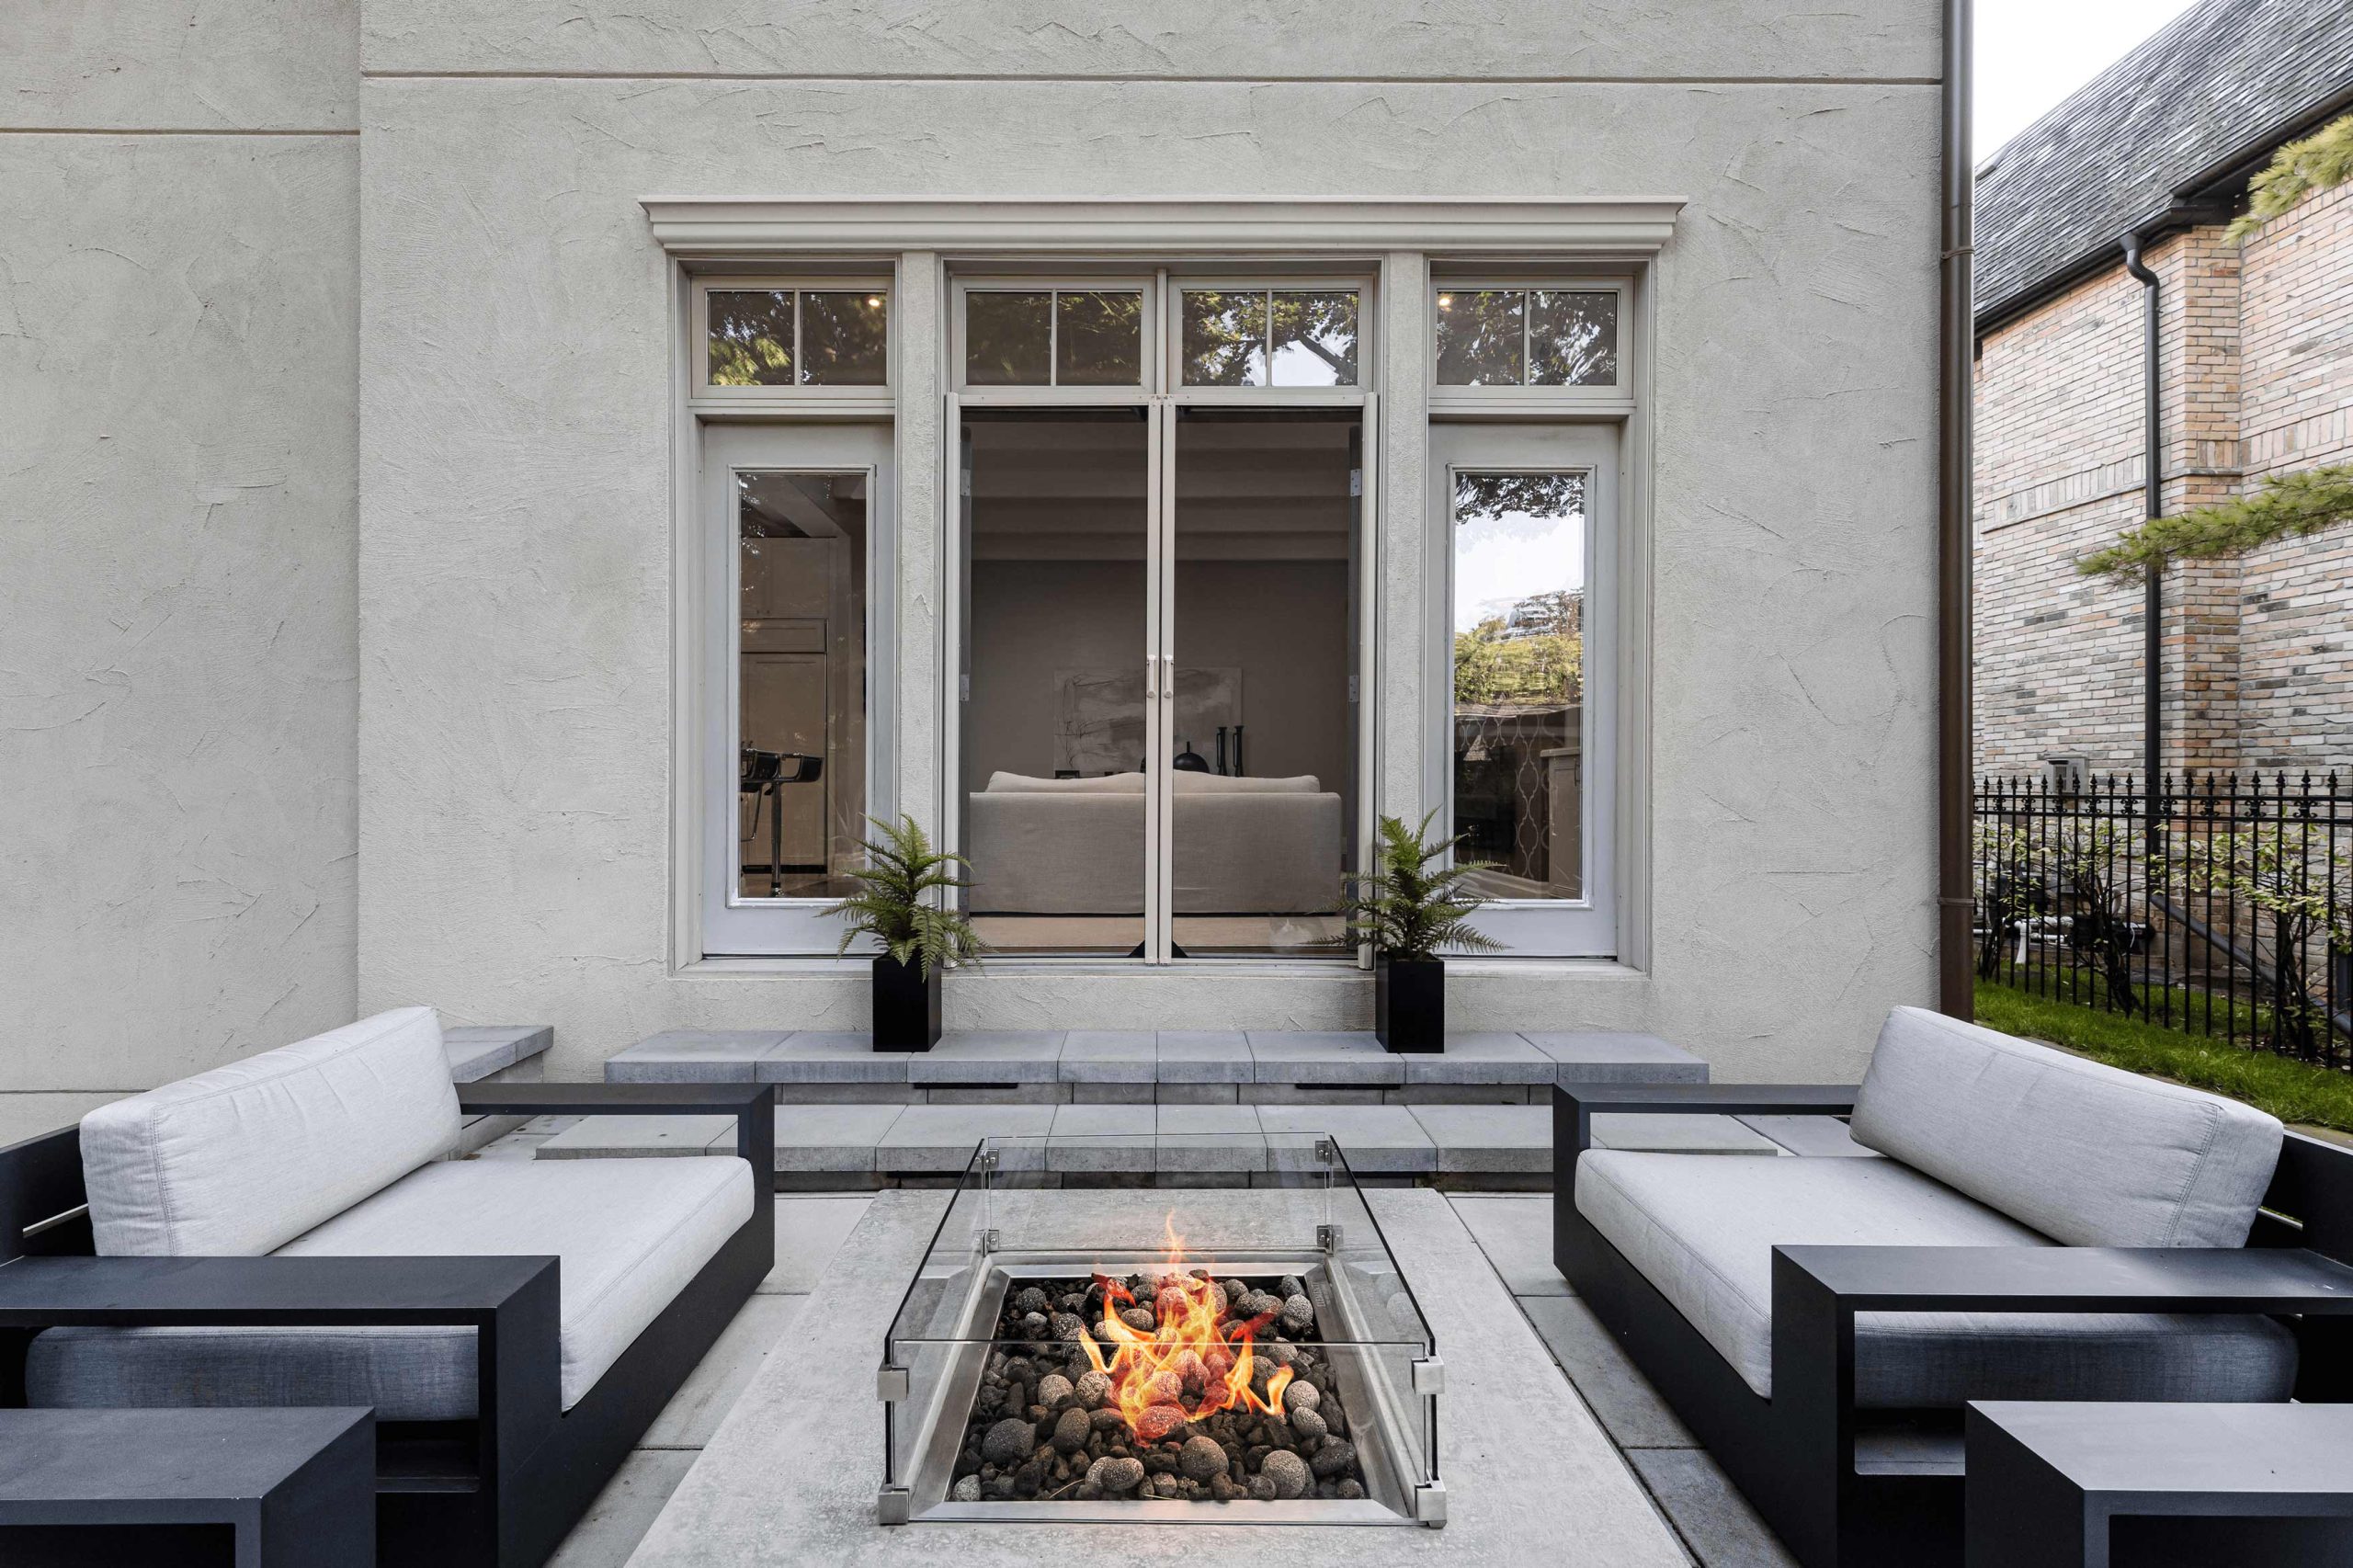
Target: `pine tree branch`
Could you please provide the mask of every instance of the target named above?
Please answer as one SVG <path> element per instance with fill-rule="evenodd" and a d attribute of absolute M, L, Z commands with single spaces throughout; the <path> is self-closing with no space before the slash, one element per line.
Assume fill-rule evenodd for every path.
<path fill-rule="evenodd" d="M 2286 212 L 2307 196 L 2353 180 L 2353 115 L 2336 119 L 2311 136 L 2279 147 L 2269 165 L 2249 181 L 2250 210 L 2233 222 L 2224 233 L 2226 240 L 2242 244 L 2270 220 Z"/>
<path fill-rule="evenodd" d="M 2258 493 L 2154 520 L 2120 534 L 2117 544 L 2081 559 L 2076 567 L 2085 575 L 2131 576 L 2182 560 L 2215 560 L 2236 556 L 2282 540 L 2307 537 L 2353 519 L 2353 465 L 2341 465 L 2265 478 Z"/>

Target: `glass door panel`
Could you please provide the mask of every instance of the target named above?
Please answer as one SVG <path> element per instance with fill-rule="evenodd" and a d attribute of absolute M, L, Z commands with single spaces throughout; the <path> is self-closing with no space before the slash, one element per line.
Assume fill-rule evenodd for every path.
<path fill-rule="evenodd" d="M 1168 892 L 1173 956 L 1344 956 L 1343 922 L 1336 912 L 1359 837 L 1359 586 L 1363 559 L 1360 410 L 1289 411 L 1180 408 L 1173 426 L 1168 569 L 1173 699 L 1165 703 L 1169 817 Z"/>
<path fill-rule="evenodd" d="M 1142 408 L 1052 412 L 967 409 L 962 416 L 967 464 L 961 547 L 962 639 L 959 738 L 960 850 L 970 862 L 964 904 L 985 940 L 1004 954 L 1142 955 L 1146 940 L 1151 675 L 1154 444 Z"/>

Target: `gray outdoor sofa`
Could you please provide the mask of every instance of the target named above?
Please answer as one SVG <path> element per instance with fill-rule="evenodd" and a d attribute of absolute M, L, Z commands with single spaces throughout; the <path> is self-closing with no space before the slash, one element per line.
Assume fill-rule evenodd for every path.
<path fill-rule="evenodd" d="M 377 1534 L 384 1563 L 539 1564 L 773 1265 L 773 1110 L 767 1085 L 452 1085 L 435 1014 L 417 1006 L 391 1012 L 102 1108 L 74 1128 L 0 1151 L 0 1404 L 75 1408 L 200 1405 L 373 1407 L 378 1453 Z M 681 1159 L 542 1162 L 451 1158 L 464 1113 L 731 1113 L 738 1119 L 736 1153 Z"/>
<path fill-rule="evenodd" d="M 1962 1410 L 1972 1399 L 2252 1402 L 2347 1398 L 2344 1328 L 2353 1300 L 2353 1152 L 2289 1133 L 2269 1115 L 1917 1009 L 1897 1008 L 1887 1020 L 1862 1085 L 1583 1088 L 1555 1090 L 1555 1260 L 1566 1278 L 1808 1568 L 1955 1564 L 1961 1558 Z M 1846 1115 L 1863 1153 L 1764 1158 L 1592 1149 L 1592 1114 L 1631 1111 Z"/>

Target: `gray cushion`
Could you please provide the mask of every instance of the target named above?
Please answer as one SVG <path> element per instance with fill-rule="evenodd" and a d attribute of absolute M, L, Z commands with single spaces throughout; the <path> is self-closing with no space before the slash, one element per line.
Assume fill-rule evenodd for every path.
<path fill-rule="evenodd" d="M 561 1260 L 560 1351 L 563 1403 L 567 1409 L 582 1397 L 753 1212 L 751 1167 L 732 1156 L 654 1160 L 476 1161 L 431 1165 L 281 1249 L 277 1256 L 556 1255 Z M 371 1404 L 384 1420 L 467 1419 L 475 1411 L 476 1361 L 472 1329 L 395 1327 L 367 1330 L 56 1329 L 39 1335 L 27 1361 L 29 1403 L 51 1407 L 134 1407 L 165 1405 Z"/>
<path fill-rule="evenodd" d="M 1771 1251 L 1776 1245 L 1826 1244 L 2050 1246 L 2051 1240 L 1894 1161 L 1840 1157 L 1755 1157 L 1593 1151 L 1578 1161 L 1575 1207 L 1704 1336 L 1759 1395 L 1771 1395 Z M 1865 1313 L 1857 1318 L 1858 1403 L 1878 1408 L 1951 1407 L 1972 1399 L 2266 1401 L 2286 1398 L 2297 1364 L 2292 1336 L 2268 1318 L 2148 1314 Z"/>
<path fill-rule="evenodd" d="M 438 1017 L 428 1007 L 394 1010 L 105 1106 L 82 1119 L 81 1149 L 97 1253 L 102 1256 L 262 1256 L 451 1149 L 461 1122 Z"/>
<path fill-rule="evenodd" d="M 1852 1137 L 2058 1241 L 2075 1245 L 2234 1247 L 2244 1244 L 2278 1160 L 2284 1134 L 2277 1119 L 2236 1102 L 2141 1076 L 1920 1009 L 1893 1010 L 1880 1036 L 1851 1119 Z"/>

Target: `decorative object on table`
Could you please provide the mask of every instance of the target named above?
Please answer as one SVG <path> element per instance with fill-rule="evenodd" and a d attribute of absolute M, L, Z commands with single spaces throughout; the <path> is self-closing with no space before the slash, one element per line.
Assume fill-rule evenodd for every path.
<path fill-rule="evenodd" d="M 1172 767 L 1177 771 L 1207 774 L 1211 771 L 1208 762 L 1197 752 L 1193 750 L 1189 740 L 1182 740 L 1178 743 L 1181 748 L 1172 761 Z"/>
<path fill-rule="evenodd" d="M 872 1044 L 875 1051 L 926 1051 L 939 1040 L 942 1028 L 942 974 L 947 968 L 977 961 L 986 947 L 963 913 L 935 902 L 937 892 L 971 886 L 957 871 L 969 866 L 963 858 L 934 849 L 922 825 L 904 813 L 895 824 L 868 818 L 877 835 L 862 843 L 868 865 L 848 872 L 861 890 L 824 912 L 846 921 L 838 952 L 862 935 L 874 937 L 884 948 L 872 963 Z"/>
<path fill-rule="evenodd" d="M 1109 669 L 1058 669 L 1054 671 L 1054 729 L 1051 771 L 1071 770 L 1085 777 L 1135 769 L 1145 750 L 1146 676 L 1140 665 Z M 1241 716 L 1243 672 L 1239 666 L 1186 667 L 1173 669 L 1174 693 L 1169 733 L 1179 735 L 1209 734 L 1221 725 L 1238 725 Z"/>
<path fill-rule="evenodd" d="M 1429 838 L 1435 810 L 1411 831 L 1395 816 L 1381 817 L 1373 871 L 1344 876 L 1343 913 L 1347 916 L 1347 942 L 1370 944 L 1374 949 L 1376 1036 L 1392 1052 L 1436 1052 L 1445 1049 L 1444 949 L 1468 952 L 1498 951 L 1502 946 L 1469 924 L 1479 902 L 1462 888 L 1466 878 L 1489 868 L 1485 862 L 1444 863 L 1461 840 Z"/>

